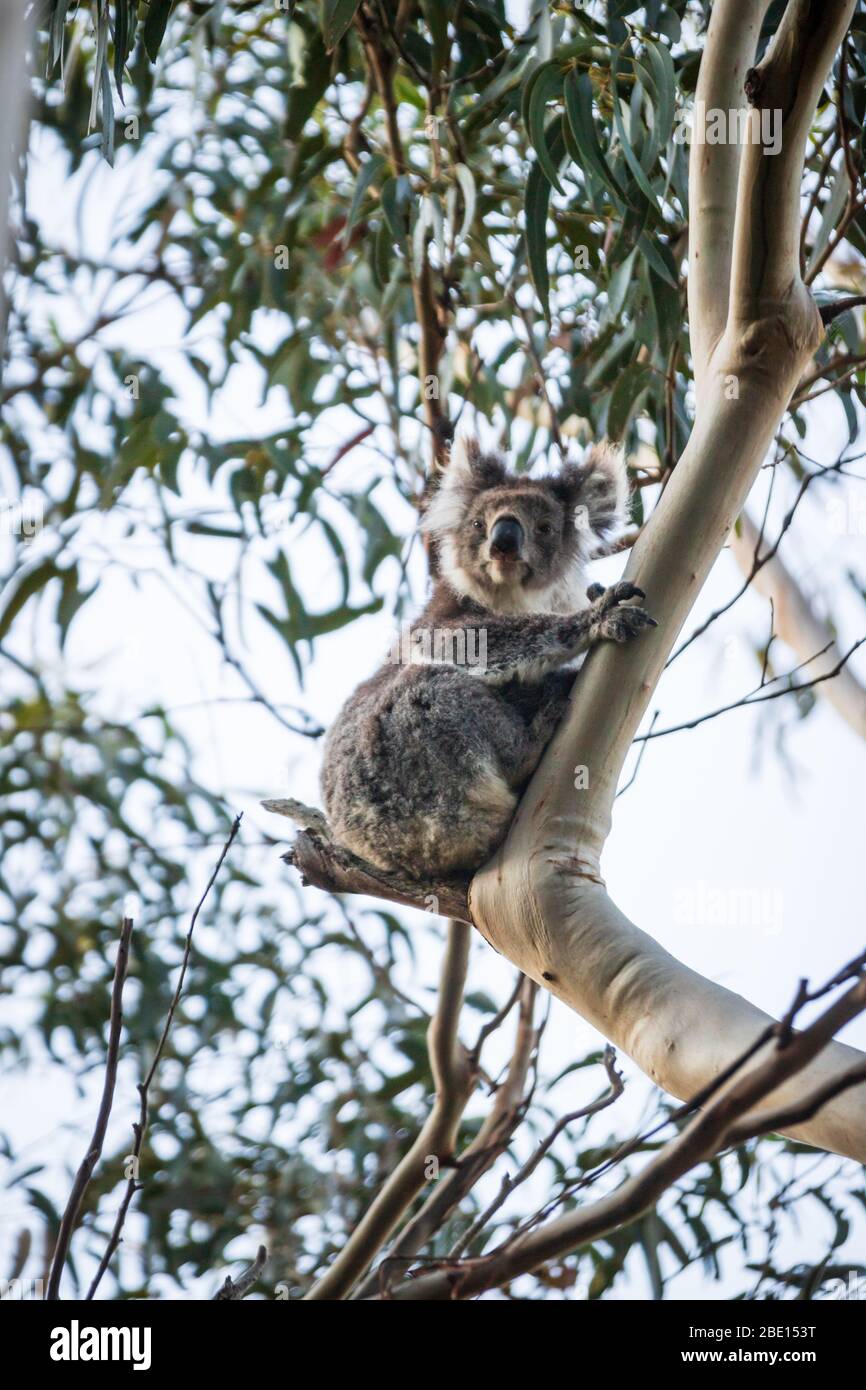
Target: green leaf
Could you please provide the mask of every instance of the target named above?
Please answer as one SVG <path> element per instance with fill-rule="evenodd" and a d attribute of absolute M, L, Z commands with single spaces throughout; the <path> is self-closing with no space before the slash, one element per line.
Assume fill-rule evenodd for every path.
<path fill-rule="evenodd" d="M 50 1198 L 37 1189 L 28 1186 L 26 1190 L 32 1206 L 45 1217 L 50 1232 L 59 1229 L 60 1215 Z"/>
<path fill-rule="evenodd" d="M 393 89 L 398 102 L 404 102 L 419 111 L 426 113 L 427 107 L 426 101 L 417 88 L 405 75 L 398 73 L 393 80 Z"/>
<path fill-rule="evenodd" d="M 810 272 L 823 252 L 847 202 L 850 190 L 850 179 L 844 161 L 833 176 L 833 182 L 830 196 L 823 206 L 822 217 L 809 258 L 807 270 Z"/>
<path fill-rule="evenodd" d="M 612 275 L 608 287 L 608 301 L 605 315 L 605 319 L 614 322 L 618 319 L 624 304 L 633 273 L 637 253 L 634 249 L 617 268 Z"/>
<path fill-rule="evenodd" d="M 476 191 L 475 182 L 469 167 L 462 163 L 456 163 L 455 168 L 455 173 L 463 198 L 464 210 L 462 224 L 459 231 L 455 237 L 455 246 L 459 244 L 468 234 L 471 229 L 474 219 L 476 203 Z"/>
<path fill-rule="evenodd" d="M 52 68 L 57 64 L 62 51 L 66 14 L 73 0 L 57 0 L 56 7 L 51 19 L 50 32 L 50 64 Z"/>
<path fill-rule="evenodd" d="M 113 165 L 114 157 L 114 119 L 113 98 L 107 61 L 103 61 L 99 77 L 101 101 L 101 128 L 102 136 L 101 145 L 103 157 L 109 165 Z"/>
<path fill-rule="evenodd" d="M 542 65 L 532 73 L 524 90 L 522 109 L 524 122 L 531 143 L 549 183 L 560 193 L 564 191 L 559 181 L 557 169 L 549 154 L 545 124 L 546 107 L 549 101 L 561 94 L 563 78 L 558 63 L 554 61 Z"/>
<path fill-rule="evenodd" d="M 613 245 L 610 249 L 609 258 L 613 264 L 617 264 L 637 246 L 648 219 L 650 210 L 648 201 L 638 194 L 638 200 L 626 209 Z"/>
<path fill-rule="evenodd" d="M 285 135 L 288 140 L 297 141 L 300 137 L 304 126 L 326 89 L 330 80 L 331 62 L 320 34 L 316 32 L 311 37 L 304 58 L 304 85 L 292 85 L 289 95 L 285 124 Z"/>
<path fill-rule="evenodd" d="M 616 83 L 616 74 L 617 64 L 615 60 L 611 68 L 611 78 L 613 90 L 613 117 L 615 126 L 627 164 L 640 188 L 646 197 L 651 207 L 656 208 L 656 196 L 651 183 L 634 151 L 624 125 Z"/>
<path fill-rule="evenodd" d="M 422 195 L 420 201 L 418 212 L 412 239 L 412 263 L 413 273 L 416 278 L 421 274 L 426 252 L 428 226 L 432 225 L 433 217 L 431 199 L 426 195 Z"/>
<path fill-rule="evenodd" d="M 610 193 L 617 204 L 623 206 L 629 201 L 609 167 L 599 144 L 592 112 L 592 84 L 588 74 L 572 71 L 565 80 L 564 89 L 566 114 L 569 128 L 579 152 L 580 159 Z"/>
<path fill-rule="evenodd" d="M 174 0 L 150 0 L 144 24 L 143 37 L 145 49 L 152 62 L 156 60 L 165 32 Z"/>
<path fill-rule="evenodd" d="M 353 20 L 361 0 L 323 0 L 322 9 L 322 32 L 328 53 L 332 52 L 348 29 Z"/>
<path fill-rule="evenodd" d="M 390 556 L 399 557 L 401 550 L 401 540 L 391 530 L 385 518 L 373 502 L 368 492 L 352 498 L 351 509 L 357 520 L 362 532 L 364 545 L 364 556 L 362 573 L 365 583 L 370 585 L 380 564 Z"/>
<path fill-rule="evenodd" d="M 116 89 L 121 102 L 124 101 L 122 87 L 124 65 L 128 57 L 135 26 L 135 14 L 129 14 L 135 0 L 116 0 L 115 11 L 114 45 L 114 73 Z"/>
<path fill-rule="evenodd" d="M 630 420 L 652 379 L 653 374 L 650 368 L 641 364 L 633 363 L 622 372 L 618 378 L 612 394 L 608 411 L 607 426 L 607 434 L 612 440 L 617 441 L 623 438 Z"/>
<path fill-rule="evenodd" d="M 672 132 L 676 106 L 676 76 L 673 62 L 669 49 L 664 45 L 645 38 L 644 45 L 658 93 L 658 106 L 655 113 L 656 133 L 661 146 L 666 146 Z"/>
<path fill-rule="evenodd" d="M 336 560 L 339 570 L 342 590 L 341 597 L 341 603 L 345 603 L 348 599 L 350 588 L 350 572 L 343 542 L 335 528 L 324 518 L 318 516 L 317 520 Z"/>
<path fill-rule="evenodd" d="M 11 588 L 11 592 L 0 614 L 0 642 L 5 638 L 13 622 L 28 600 L 41 590 L 50 580 L 58 576 L 60 572 L 54 558 L 45 558 L 29 569 L 21 571 L 10 583 L 7 590 Z"/>
<path fill-rule="evenodd" d="M 551 187 L 540 159 L 532 165 L 527 181 L 525 200 L 525 235 L 530 275 L 545 316 L 549 319 L 549 296 L 550 284 L 547 260 L 547 239 L 546 226 Z M 557 116 L 551 122 L 545 137 L 549 142 L 549 162 L 560 163 L 564 155 L 565 147 L 561 118 Z"/>
<path fill-rule="evenodd" d="M 88 129 L 92 129 L 96 123 L 96 114 L 101 88 L 101 82 L 103 71 L 107 71 L 107 49 L 109 33 L 108 17 L 107 10 L 101 10 L 97 7 L 95 15 L 96 37 L 96 50 L 94 58 L 94 75 L 92 83 L 90 111 L 88 121 Z M 104 128 L 102 142 L 104 147 L 105 135 Z"/>
<path fill-rule="evenodd" d="M 441 68 L 447 59 L 449 46 L 448 33 L 448 7 L 442 4 L 440 0 L 421 0 L 421 6 L 433 44 L 433 65 L 435 69 Z"/>
<path fill-rule="evenodd" d="M 607 347 L 595 359 L 585 376 L 585 383 L 587 387 L 592 387 L 604 380 L 607 374 L 617 363 L 623 357 L 632 350 L 636 334 L 634 321 L 631 321 L 615 336 Z"/>
<path fill-rule="evenodd" d="M 653 268 L 658 276 L 674 289 L 678 289 L 678 283 L 676 269 L 669 248 L 663 243 L 645 233 L 640 236 L 638 243 L 641 253 Z"/>
<path fill-rule="evenodd" d="M 358 219 L 365 194 L 385 166 L 385 159 L 379 155 L 374 155 L 362 165 L 357 177 L 349 214 L 344 234 L 344 240 L 347 240 Z"/>
<path fill-rule="evenodd" d="M 57 611 L 61 650 L 64 646 L 69 627 L 75 615 L 96 590 L 99 585 L 95 584 L 89 589 L 82 589 L 80 585 L 77 564 L 62 572 L 62 589 Z"/>
<path fill-rule="evenodd" d="M 511 92 L 520 84 L 525 68 L 531 63 L 531 49 L 516 46 L 509 53 L 499 73 L 487 87 L 477 103 L 469 109 L 468 113 L 460 118 L 464 131 L 468 135 L 487 120 L 492 119 L 497 105 L 503 105 Z"/>
<path fill-rule="evenodd" d="M 407 176 L 401 175 L 387 179 L 380 193 L 380 202 L 390 231 L 395 242 L 405 251 L 406 247 L 408 210 L 411 205 L 413 197 L 411 183 Z"/>
<path fill-rule="evenodd" d="M 279 635 L 285 644 L 291 657 L 299 683 L 303 683 L 303 668 L 300 657 L 295 648 L 297 634 L 291 621 L 281 618 L 265 605 L 257 602 L 255 606 L 258 612 Z"/>
<path fill-rule="evenodd" d="M 647 272 L 649 285 L 655 311 L 658 329 L 658 341 L 660 349 L 666 357 L 677 338 L 683 325 L 683 314 L 678 291 L 671 288 L 669 282 L 657 275 L 652 265 L 648 265 Z"/>
<path fill-rule="evenodd" d="M 465 1005 L 485 1014 L 495 1014 L 497 1011 L 497 1004 L 489 995 L 482 991 L 471 991 L 466 994 L 464 998 Z"/>
<path fill-rule="evenodd" d="M 666 1244 L 679 1262 L 683 1269 L 691 1262 L 691 1258 L 677 1235 L 666 1221 L 656 1212 L 654 1215 L 660 1243 Z"/>
<path fill-rule="evenodd" d="M 336 631 L 361 617 L 381 611 L 384 601 L 381 597 L 376 597 L 366 604 L 356 607 L 346 604 L 340 604 L 328 611 L 316 614 L 302 612 L 292 617 L 280 617 L 263 604 L 257 602 L 255 606 L 258 612 L 281 637 L 292 655 L 300 679 L 302 669 L 295 648 L 299 641 L 311 641 L 315 638 Z"/>
<path fill-rule="evenodd" d="M 380 290 L 385 291 L 390 282 L 390 263 L 393 256 L 391 234 L 387 223 L 384 219 L 377 230 L 371 249 L 370 263 L 374 281 Z M 402 268 L 399 264 L 396 268 L 398 280 L 402 274 Z"/>
<path fill-rule="evenodd" d="M 659 1239 L 655 1211 L 650 1211 L 641 1221 L 638 1225 L 638 1241 L 644 1252 L 652 1291 L 653 1299 L 658 1300 L 663 1297 L 664 1285 L 659 1259 L 658 1250 Z"/>

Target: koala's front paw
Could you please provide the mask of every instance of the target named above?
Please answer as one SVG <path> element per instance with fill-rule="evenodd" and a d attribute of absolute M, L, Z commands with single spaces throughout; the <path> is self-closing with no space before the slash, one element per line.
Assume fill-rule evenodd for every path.
<path fill-rule="evenodd" d="M 594 600 L 593 607 L 595 611 L 593 627 L 597 640 L 609 640 L 623 643 L 636 636 L 643 628 L 658 625 L 645 609 L 627 605 L 631 599 L 642 599 L 646 596 L 639 587 L 628 581 L 621 581 L 609 588 Z"/>

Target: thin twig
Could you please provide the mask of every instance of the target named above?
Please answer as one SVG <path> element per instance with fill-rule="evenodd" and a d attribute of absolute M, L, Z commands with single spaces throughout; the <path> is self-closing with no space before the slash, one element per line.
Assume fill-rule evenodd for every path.
<path fill-rule="evenodd" d="M 660 730 L 651 731 L 635 736 L 634 742 L 640 742 L 691 729 L 732 710 L 779 698 L 811 688 L 838 675 L 850 658 L 866 641 L 864 637 L 859 639 L 841 657 L 832 669 L 808 681 L 795 683 L 770 691 L 761 687 L 739 700 L 701 715 L 692 720 Z M 774 677 L 767 685 L 791 677 L 795 672 L 824 654 L 834 644 L 830 643 L 790 672 Z"/>
<path fill-rule="evenodd" d="M 259 1246 L 255 1260 L 240 1274 L 236 1280 L 232 1280 L 231 1276 L 227 1276 L 223 1284 L 213 1297 L 213 1301 L 239 1301 L 260 1277 L 268 1258 L 266 1246 Z"/>
<path fill-rule="evenodd" d="M 832 1098 L 864 1080 L 863 1064 L 811 1088 L 798 1102 L 756 1115 L 754 1110 L 779 1087 L 798 1075 L 821 1053 L 841 1027 L 866 1009 L 866 981 L 861 972 L 855 984 L 804 1030 L 784 1036 L 779 1025 L 771 1025 L 777 1043 L 766 1056 L 744 1069 L 744 1061 L 756 1057 L 754 1044 L 739 1060 L 733 1076 L 676 1136 L 659 1150 L 637 1176 L 626 1178 L 616 1190 L 587 1207 L 572 1211 L 532 1231 L 519 1230 L 488 1254 L 472 1259 L 439 1261 L 389 1292 L 390 1297 L 413 1300 L 440 1300 L 468 1298 L 505 1283 L 605 1235 L 652 1208 L 677 1179 L 748 1133 L 762 1133 L 781 1118 L 800 1122 Z"/>
<path fill-rule="evenodd" d="M 193 931 L 202 906 L 207 898 L 240 827 L 243 814 L 237 814 L 210 878 L 194 910 L 187 935 L 178 981 L 159 1042 L 150 1067 L 143 1082 L 138 1085 L 140 1103 L 138 1123 L 133 1123 L 134 1141 L 131 1172 L 109 1241 L 87 1293 L 88 1301 L 93 1298 L 100 1282 L 120 1242 L 125 1219 L 134 1196 L 141 1185 L 138 1180 L 139 1164 L 147 1129 L 149 1089 L 164 1051 L 170 1029 L 179 1001 L 191 953 Z"/>
<path fill-rule="evenodd" d="M 462 921 L 451 920 L 441 966 L 438 1002 L 427 1032 L 427 1048 L 434 1089 L 434 1103 L 412 1146 L 403 1156 L 331 1265 L 305 1296 L 305 1301 L 337 1300 L 345 1298 L 358 1279 L 362 1278 L 393 1230 L 430 1177 L 430 1165 L 450 1162 L 458 1127 L 469 1098 L 476 1085 L 477 1071 L 459 1038 L 459 1020 L 463 1002 L 470 943 L 470 928 Z"/>
<path fill-rule="evenodd" d="M 53 1255 L 45 1301 L 59 1300 L 59 1288 L 72 1234 L 75 1228 L 82 1201 L 101 1153 L 112 1105 L 116 1081 L 123 1018 L 122 1011 L 122 994 L 128 968 L 133 922 L 131 918 L 123 918 L 115 966 L 111 1000 L 108 1047 L 102 1097 L 93 1134 L 86 1153 L 78 1169 L 62 1220 Z"/>
<path fill-rule="evenodd" d="M 820 308 L 820 314 L 823 324 L 828 325 L 836 318 L 849 310 L 866 304 L 866 295 L 858 295 L 848 296 L 823 304 Z"/>
<path fill-rule="evenodd" d="M 846 460 L 840 455 L 835 464 L 828 466 L 819 466 L 815 472 L 805 474 L 801 482 L 794 500 L 782 522 L 776 540 L 760 558 L 758 552 L 763 541 L 767 515 L 767 508 L 764 514 L 752 567 L 744 582 L 731 599 L 713 611 L 706 620 L 699 624 L 675 650 L 666 662 L 665 670 L 700 636 L 720 617 L 730 610 L 748 590 L 751 583 L 757 574 L 773 557 L 778 551 L 782 540 L 792 524 L 798 508 L 807 490 L 816 479 L 842 472 L 844 464 L 853 460 Z"/>
<path fill-rule="evenodd" d="M 514 1046 L 505 1079 L 497 1090 L 490 1110 L 474 1138 L 459 1155 L 452 1169 L 433 1186 L 426 1200 L 400 1233 L 385 1258 L 359 1286 L 354 1297 L 360 1300 L 387 1291 L 389 1282 L 441 1227 L 455 1208 L 509 1144 L 512 1135 L 526 1113 L 526 1081 L 533 1055 L 537 1049 L 538 1031 L 533 1025 L 533 1015 L 538 988 L 528 977 L 522 977 L 520 991 L 520 1008 Z"/>
<path fill-rule="evenodd" d="M 648 744 L 644 741 L 639 752 L 634 768 L 631 775 L 625 784 L 617 790 L 615 799 L 617 799 L 627 791 L 634 783 L 639 772 L 644 753 Z M 653 714 L 650 725 L 650 731 L 654 728 L 659 716 L 659 710 L 655 710 Z"/>
<path fill-rule="evenodd" d="M 488 1037 L 501 1026 L 518 1000 L 524 981 L 526 977 L 518 971 L 514 987 L 511 994 L 499 1010 L 488 1020 L 482 1026 L 470 1055 L 477 1066 L 480 1062 L 481 1052 Z"/>
<path fill-rule="evenodd" d="M 589 1104 L 565 1115 L 557 1122 L 549 1134 L 540 1142 L 527 1162 L 511 1177 L 504 1178 L 499 1192 L 449 1252 L 449 1258 L 458 1258 L 485 1229 L 513 1191 L 530 1177 L 560 1135 L 570 1125 L 581 1119 L 589 1118 L 612 1105 L 623 1093 L 624 1085 L 621 1073 L 615 1068 L 616 1053 L 609 1043 L 604 1050 L 603 1060 L 609 1084 L 604 1094 Z"/>

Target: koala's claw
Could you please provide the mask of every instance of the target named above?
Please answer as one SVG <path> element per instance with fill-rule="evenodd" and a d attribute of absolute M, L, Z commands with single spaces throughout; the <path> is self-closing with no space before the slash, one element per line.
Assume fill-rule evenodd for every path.
<path fill-rule="evenodd" d="M 621 581 L 604 591 L 594 600 L 597 611 L 596 629 L 599 639 L 626 642 L 636 636 L 643 628 L 658 626 L 656 621 L 644 608 L 627 605 L 632 598 L 642 600 L 645 596 L 644 591 L 629 581 Z"/>
<path fill-rule="evenodd" d="M 657 622 L 644 609 L 633 607 L 623 607 L 610 610 L 602 617 L 599 627 L 599 634 L 604 639 L 622 643 L 631 640 L 644 628 L 657 626 Z"/>
<path fill-rule="evenodd" d="M 634 598 L 643 599 L 645 595 L 644 591 L 634 584 L 628 581 L 619 581 L 604 591 L 601 597 L 601 607 L 605 612 L 619 604 Z"/>
<path fill-rule="evenodd" d="M 587 590 L 587 599 L 591 593 L 600 612 L 604 613 L 621 603 L 627 603 L 629 599 L 645 599 L 644 589 L 640 589 L 634 584 L 627 580 L 621 580 L 616 584 L 612 584 L 609 589 L 603 589 L 601 584 L 593 584 Z"/>

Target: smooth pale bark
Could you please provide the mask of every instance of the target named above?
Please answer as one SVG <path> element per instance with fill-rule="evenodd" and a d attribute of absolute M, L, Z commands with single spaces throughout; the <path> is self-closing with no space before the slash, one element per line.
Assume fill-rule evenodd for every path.
<path fill-rule="evenodd" d="M 820 619 L 777 553 L 773 555 L 752 575 L 753 566 L 760 539 L 759 530 L 744 511 L 740 517 L 737 529 L 731 533 L 729 547 L 751 588 L 773 602 L 773 634 L 792 650 L 799 663 L 808 663 L 802 677 L 813 681 L 838 667 L 843 655 L 828 624 Z M 834 677 L 815 686 L 816 692 L 828 701 L 856 734 L 866 739 L 866 690 L 846 664 Z M 764 555 L 770 546 L 764 541 L 759 552 Z"/>
<path fill-rule="evenodd" d="M 640 584 L 659 627 L 625 649 L 611 645 L 594 650 L 582 669 L 570 710 L 524 797 L 506 843 L 474 879 L 469 894 L 473 920 L 493 946 L 587 1019 L 635 1060 L 663 1088 L 683 1100 L 696 1093 L 761 1034 L 768 1017 L 743 999 L 682 965 L 627 919 L 605 892 L 599 864 L 624 759 L 680 628 L 745 501 L 789 400 L 824 333 L 819 315 L 799 273 L 799 202 L 806 134 L 830 64 L 851 18 L 854 2 L 791 0 L 770 53 L 748 79 L 755 100 L 783 112 L 782 152 L 773 158 L 751 143 L 743 149 L 735 207 L 726 205 L 732 187 L 729 147 L 692 145 L 692 186 L 699 218 L 710 218 L 717 237 L 733 234 L 730 286 L 720 272 L 725 257 L 716 254 L 716 275 L 690 275 L 691 339 L 710 355 L 701 363 L 697 418 L 692 436 L 653 517 L 633 548 L 625 576 Z M 833 1100 L 793 1134 L 821 1147 L 866 1161 L 866 1085 Z M 738 81 L 742 64 L 740 23 L 745 15 L 753 26 L 766 6 L 718 2 L 702 65 L 710 70 L 735 58 Z M 772 1109 L 863 1059 L 861 1053 L 833 1043 L 806 1071 L 767 1100 Z M 589 788 L 574 790 L 575 765 L 589 767 Z M 708 250 L 713 239 L 698 231 L 697 238 Z M 722 78 L 713 90 L 727 91 Z"/>
<path fill-rule="evenodd" d="M 748 66 L 767 0 L 715 0 L 697 94 L 725 111 L 741 107 L 743 84 L 753 105 L 750 140 L 741 151 L 729 145 L 692 144 L 690 172 L 690 328 L 695 368 L 697 415 L 693 433 L 658 506 L 632 549 L 626 575 L 642 587 L 659 626 L 625 648 L 608 644 L 591 652 L 577 681 L 571 706 L 524 796 L 506 842 L 472 880 L 466 906 L 463 884 L 409 886 L 342 852 L 318 822 L 298 838 L 290 858 L 309 881 L 330 889 L 413 902 L 432 894 L 432 910 L 471 921 L 501 954 L 595 1025 L 664 1089 L 684 1100 L 701 1092 L 764 1033 L 768 1017 L 748 1002 L 684 966 L 625 917 L 606 893 L 599 863 L 625 758 L 682 625 L 738 516 L 795 389 L 823 338 L 823 323 L 799 269 L 800 195 L 806 137 L 828 73 L 852 17 L 856 0 L 790 0 L 770 50 L 755 69 Z M 785 1133 L 866 1163 L 866 1084 L 823 1103 L 820 1112 Z M 762 1112 L 772 1115 L 863 1063 L 864 1054 L 833 1042 L 800 1075 L 764 1098 Z M 767 156 L 760 145 L 761 107 L 782 113 L 782 152 Z M 589 769 L 589 787 L 575 790 L 575 767 Z"/>
<path fill-rule="evenodd" d="M 739 174 L 740 152 L 736 145 L 692 145 L 689 172 L 689 276 L 690 330 L 696 386 L 700 393 L 706 365 L 726 326 L 727 304 L 722 290 L 730 283 L 732 216 Z M 738 111 L 746 107 L 744 88 L 745 76 L 754 59 L 758 37 L 770 0 L 742 0 L 736 4 L 715 4 L 711 12 L 705 50 L 713 59 L 701 63 L 695 95 L 695 109 Z"/>

